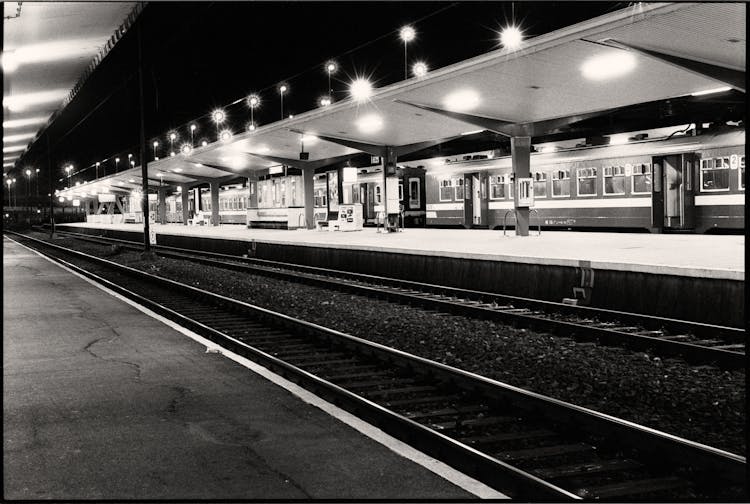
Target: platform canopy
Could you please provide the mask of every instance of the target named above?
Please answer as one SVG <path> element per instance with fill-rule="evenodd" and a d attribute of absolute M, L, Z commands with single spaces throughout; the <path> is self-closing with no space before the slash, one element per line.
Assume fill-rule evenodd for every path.
<path fill-rule="evenodd" d="M 135 2 L 4 2 L 3 41 L 3 94 L 4 172 L 9 169 L 36 135 L 47 123 L 53 113 L 62 108 L 77 90 L 76 84 L 83 80 L 87 71 L 91 71 L 124 32 L 128 16 L 134 16 Z"/>
<path fill-rule="evenodd" d="M 315 166 L 363 151 L 374 155 L 385 146 L 396 147 L 400 155 L 470 133 L 489 130 L 509 136 L 540 136 L 575 122 L 621 107 L 680 97 L 724 87 L 744 91 L 746 47 L 746 6 L 742 3 L 641 3 L 525 41 L 519 50 L 501 49 L 376 90 L 364 103 L 349 99 L 234 136 L 226 142 L 216 142 L 191 152 L 149 163 L 149 179 L 170 183 L 199 183 L 202 178 L 244 176 L 274 165 Z M 124 173 L 137 179 L 140 168 Z M 303 144 L 309 160 L 300 161 Z"/>

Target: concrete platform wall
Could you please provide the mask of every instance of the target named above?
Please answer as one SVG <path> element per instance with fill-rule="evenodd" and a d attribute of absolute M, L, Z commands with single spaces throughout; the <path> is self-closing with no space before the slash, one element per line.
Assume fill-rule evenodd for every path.
<path fill-rule="evenodd" d="M 253 257 L 445 285 L 559 302 L 565 297 L 573 297 L 573 288 L 581 284 L 581 268 L 587 269 L 585 263 L 580 267 L 535 264 L 383 252 L 209 238 L 191 236 L 159 235 L 158 243 L 162 245 Z M 592 306 L 724 325 L 744 327 L 744 281 L 714 279 L 636 272 L 594 269 L 594 279 L 591 301 Z M 140 241 L 143 234 L 116 230 L 94 230 L 77 228 L 71 230 Z"/>

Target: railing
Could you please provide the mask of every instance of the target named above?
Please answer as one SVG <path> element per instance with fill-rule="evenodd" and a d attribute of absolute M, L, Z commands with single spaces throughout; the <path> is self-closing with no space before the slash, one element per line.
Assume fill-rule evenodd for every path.
<path fill-rule="evenodd" d="M 503 225 L 503 236 L 506 236 L 506 228 L 507 218 L 510 213 L 513 213 L 516 221 L 516 227 L 518 224 L 518 219 L 516 213 L 516 209 L 510 209 L 504 214 Z M 530 212 L 530 216 L 532 212 L 536 212 L 538 221 L 538 233 L 537 237 L 541 235 L 541 219 L 539 218 L 539 214 L 537 210 L 531 207 Z"/>

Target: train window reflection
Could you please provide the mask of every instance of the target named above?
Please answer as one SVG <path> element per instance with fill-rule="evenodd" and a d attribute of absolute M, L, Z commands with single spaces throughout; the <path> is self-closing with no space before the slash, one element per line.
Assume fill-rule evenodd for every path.
<path fill-rule="evenodd" d="M 502 199 L 506 198 L 507 192 L 508 175 L 497 175 L 490 177 L 490 199 Z"/>
<path fill-rule="evenodd" d="M 547 194 L 547 172 L 536 172 L 531 174 L 534 181 L 534 198 L 546 198 Z"/>
<path fill-rule="evenodd" d="M 714 159 L 702 159 L 701 162 L 700 174 L 702 191 L 710 192 L 717 191 L 729 191 L 729 181 L 730 165 L 728 156 Z"/>
<path fill-rule="evenodd" d="M 452 180 L 448 179 L 440 179 L 439 200 L 442 201 L 451 201 L 453 192 L 452 187 Z"/>
<path fill-rule="evenodd" d="M 552 173 L 552 197 L 563 197 L 570 196 L 570 170 L 557 170 Z"/>
<path fill-rule="evenodd" d="M 651 167 L 650 163 L 645 163 L 643 164 L 634 164 L 633 168 L 631 185 L 632 187 L 631 194 L 650 194 L 652 189 L 652 184 Z"/>
<path fill-rule="evenodd" d="M 607 167 L 604 167 L 604 194 L 618 194 L 620 195 L 625 194 L 625 170 L 624 166 L 611 166 Z"/>
<path fill-rule="evenodd" d="M 455 199 L 458 200 L 462 200 L 464 197 L 464 181 L 463 177 L 461 177 L 457 179 L 454 179 L 453 184 L 455 188 Z"/>
<path fill-rule="evenodd" d="M 592 167 L 588 167 L 586 168 L 578 168 L 576 172 L 577 184 L 577 194 L 580 196 L 596 196 L 596 185 L 597 169 Z"/>

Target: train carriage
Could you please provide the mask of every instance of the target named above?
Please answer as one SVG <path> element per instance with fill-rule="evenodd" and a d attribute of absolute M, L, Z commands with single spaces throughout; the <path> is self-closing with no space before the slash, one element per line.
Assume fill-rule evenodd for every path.
<path fill-rule="evenodd" d="M 729 130 L 651 140 L 636 141 L 621 145 L 574 148 L 551 153 L 531 153 L 531 165 L 534 193 L 532 225 L 539 223 L 546 228 L 585 228 L 642 229 L 654 232 L 678 231 L 702 233 L 711 230 L 744 230 L 745 153 L 744 148 L 744 129 Z M 426 170 L 426 222 L 428 226 L 474 227 L 495 229 L 514 224 L 511 161 L 509 156 L 494 158 L 491 152 L 414 161 L 411 165 L 424 166 Z"/>

